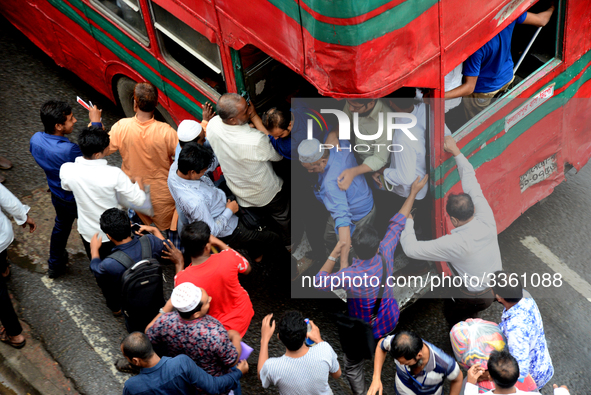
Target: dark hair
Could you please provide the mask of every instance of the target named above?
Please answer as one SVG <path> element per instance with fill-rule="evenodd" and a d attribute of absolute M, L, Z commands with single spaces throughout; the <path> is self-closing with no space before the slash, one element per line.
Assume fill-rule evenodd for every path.
<path fill-rule="evenodd" d="M 117 208 L 111 208 L 105 211 L 104 211 L 100 218 L 100 229 L 116 241 L 121 241 L 131 236 L 131 227 L 130 220 L 126 212 Z"/>
<path fill-rule="evenodd" d="M 506 348 L 500 351 L 493 351 L 490 355 L 488 362 L 488 371 L 493 381 L 498 388 L 509 389 L 515 385 L 520 375 L 519 366 L 515 358 L 514 358 Z"/>
<path fill-rule="evenodd" d="M 212 150 L 194 142 L 188 142 L 182 149 L 179 155 L 178 162 L 178 170 L 183 174 L 187 175 L 192 170 L 198 173 L 208 168 L 211 164 L 214 158 Z"/>
<path fill-rule="evenodd" d="M 411 87 L 402 87 L 385 97 L 387 103 L 394 103 L 398 107 L 402 109 L 408 108 L 414 104 L 416 95 L 416 89 Z"/>
<path fill-rule="evenodd" d="M 154 85 L 148 82 L 137 83 L 134 89 L 134 98 L 140 110 L 146 112 L 152 112 L 155 110 L 158 103 L 158 90 Z"/>
<path fill-rule="evenodd" d="M 397 359 L 403 357 L 408 361 L 414 359 L 423 348 L 423 340 L 412 331 L 402 331 L 396 335 L 392 341 L 390 353 L 393 358 Z"/>
<path fill-rule="evenodd" d="M 364 225 L 356 227 L 352 237 L 352 248 L 360 259 L 365 260 L 373 258 L 377 253 L 380 241 L 377 230 L 372 225 Z"/>
<path fill-rule="evenodd" d="M 495 283 L 493 287 L 495 294 L 503 298 L 509 303 L 517 303 L 522 299 L 523 295 L 523 290 L 519 276 L 514 273 L 509 273 L 502 270 L 498 270 L 494 274 Z"/>
<path fill-rule="evenodd" d="M 224 121 L 237 116 L 239 112 L 238 109 L 238 103 L 240 103 L 243 98 L 239 94 L 235 93 L 224 93 L 220 98 L 216 105 L 216 109 L 219 116 Z"/>
<path fill-rule="evenodd" d="M 304 320 L 304 318 L 300 312 L 292 310 L 285 312 L 280 321 L 278 329 L 279 338 L 288 350 L 293 351 L 299 350 L 302 346 L 305 340 L 307 333 L 307 325 Z"/>
<path fill-rule="evenodd" d="M 185 249 L 185 254 L 193 258 L 198 257 L 202 255 L 211 235 L 211 231 L 208 225 L 202 221 L 196 221 L 183 227 L 181 234 L 181 242 Z"/>
<path fill-rule="evenodd" d="M 280 109 L 273 107 L 266 111 L 263 115 L 262 120 L 263 124 L 268 131 L 278 128 L 284 130 L 288 128 L 291 121 L 291 113 L 288 118 L 286 115 L 287 113 Z"/>
<path fill-rule="evenodd" d="M 55 124 L 65 124 L 68 115 L 72 114 L 72 108 L 67 102 L 61 101 L 50 100 L 43 104 L 40 110 L 40 115 L 42 123 L 43 123 L 45 132 L 49 134 L 55 134 Z"/>
<path fill-rule="evenodd" d="M 110 144 L 110 137 L 108 133 L 104 130 L 100 128 L 95 126 L 91 126 L 83 129 L 80 134 L 78 138 L 78 144 L 85 158 L 91 158 L 94 154 L 103 152 Z"/>
<path fill-rule="evenodd" d="M 448 198 L 446 206 L 446 210 L 449 216 L 457 219 L 460 221 L 466 221 L 474 215 L 474 206 L 473 202 L 471 198 L 468 194 L 464 193 L 460 193 L 458 194 L 451 194 Z"/>
<path fill-rule="evenodd" d="M 147 360 L 153 356 L 154 352 L 152 345 L 149 339 L 145 333 L 140 332 L 136 331 L 128 335 L 121 343 L 124 355 L 130 359 L 134 358 L 138 358 L 143 360 Z"/>
<path fill-rule="evenodd" d="M 203 306 L 203 302 L 201 300 L 196 307 L 192 310 L 188 312 L 182 312 L 178 311 L 179 316 L 182 318 L 187 320 L 191 318 L 193 314 L 194 314 L 199 311 L 200 311 Z"/>

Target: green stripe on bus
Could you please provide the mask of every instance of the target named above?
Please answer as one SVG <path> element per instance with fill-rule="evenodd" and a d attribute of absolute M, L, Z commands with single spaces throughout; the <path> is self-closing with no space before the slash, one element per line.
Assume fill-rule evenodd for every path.
<path fill-rule="evenodd" d="M 154 69 L 160 72 L 162 76 L 178 86 L 202 103 L 208 98 L 159 61 L 151 54 L 120 30 L 104 17 L 85 5 L 81 0 L 70 0 L 73 6 L 77 7 L 91 20 L 116 39 L 118 43 L 106 34 L 90 25 L 73 9 L 61 0 L 48 0 L 51 4 L 83 28 L 123 61 L 162 91 L 171 99 L 185 109 L 189 113 L 198 118 L 202 117 L 202 109 L 174 87 L 163 81 L 161 77 L 139 60 L 124 49 L 122 45 L 144 61 Z"/>
<path fill-rule="evenodd" d="M 425 12 L 434 5 L 437 4 L 437 0 L 423 0 L 407 1 L 380 14 L 362 23 L 353 25 L 335 25 L 318 21 L 309 13 L 302 8 L 301 10 L 296 6 L 289 4 L 297 4 L 293 1 L 277 0 L 268 0 L 274 5 L 304 27 L 316 40 L 332 44 L 336 44 L 346 46 L 357 46 L 404 27 Z"/>
<path fill-rule="evenodd" d="M 382 6 L 391 2 L 393 0 L 374 0 L 352 1 L 343 1 L 311 0 L 302 0 L 310 9 L 317 13 L 327 17 L 336 18 L 354 18 L 368 13 Z M 416 0 L 407 0 L 406 3 L 414 3 Z M 293 0 L 282 0 L 285 1 L 295 3 Z"/>
<path fill-rule="evenodd" d="M 526 131 L 549 114 L 567 103 L 576 93 L 581 85 L 591 79 L 591 68 L 590 66 L 578 80 L 561 93 L 553 97 L 531 113 L 510 129 L 510 132 L 502 136 L 482 149 L 471 157 L 470 161 L 476 170 L 479 167 L 483 164 L 496 158 L 502 154 L 504 150 Z M 500 119 L 484 131 L 466 146 L 462 151 L 471 152 L 493 136 L 501 132 L 504 128 L 504 119 Z M 562 87 L 576 75 L 588 64 L 591 57 L 591 52 L 585 55 L 563 73 L 551 82 L 556 82 L 557 87 Z M 435 195 L 436 199 L 443 198 L 448 191 L 456 184 L 460 181 L 458 172 L 454 171 L 444 180 L 443 184 L 436 187 Z M 439 179 L 447 173 L 445 166 L 441 165 L 435 170 L 435 176 Z M 454 159 L 450 158 L 452 166 L 456 164 Z"/>

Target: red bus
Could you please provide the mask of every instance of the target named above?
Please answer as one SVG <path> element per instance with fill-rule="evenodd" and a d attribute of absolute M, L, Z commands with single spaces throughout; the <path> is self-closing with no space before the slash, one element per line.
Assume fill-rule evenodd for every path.
<path fill-rule="evenodd" d="M 434 99 L 443 98 L 444 76 L 528 9 L 542 11 L 550 4 L 540 4 L 535 0 L 492 0 L 468 2 L 461 0 L 368 0 L 364 1 L 274 0 L 252 0 L 245 2 L 224 0 L 4 0 L 0 5 L 3 14 L 61 66 L 68 68 L 100 92 L 121 105 L 127 115 L 132 115 L 130 96 L 135 81 L 149 80 L 162 91 L 160 115 L 172 124 L 186 118 L 200 118 L 202 102 L 215 101 L 223 92 L 248 92 L 259 109 L 290 95 L 306 96 L 311 90 L 322 95 L 341 98 L 384 96 L 403 86 L 430 88 Z M 586 0 L 558 0 L 553 18 L 530 48 L 516 76 L 515 85 L 494 104 L 454 132 L 460 148 L 474 166 L 485 195 L 494 210 L 499 232 L 535 203 L 551 193 L 554 187 L 565 179 L 565 170 L 584 167 L 591 154 L 591 109 L 586 99 L 591 95 L 591 8 Z M 434 236 L 442 236 L 452 228 L 445 218 L 444 195 L 461 189 L 453 160 L 443 150 L 444 113 L 442 104 L 431 105 L 429 140 L 431 193 L 434 198 Z M 518 24 L 513 34 L 513 57 L 523 54 L 534 32 Z"/>

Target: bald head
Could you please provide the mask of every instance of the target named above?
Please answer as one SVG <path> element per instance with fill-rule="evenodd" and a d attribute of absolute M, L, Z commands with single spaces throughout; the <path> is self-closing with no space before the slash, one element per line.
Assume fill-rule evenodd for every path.
<path fill-rule="evenodd" d="M 151 342 L 145 334 L 141 332 L 133 332 L 124 339 L 121 344 L 121 348 L 124 355 L 129 359 L 138 358 L 145 361 L 149 360 L 154 354 Z"/>
<path fill-rule="evenodd" d="M 224 123 L 232 124 L 236 124 L 241 125 L 247 122 L 238 123 L 234 123 L 231 121 L 236 120 L 237 122 L 239 117 L 245 110 L 247 106 L 246 100 L 241 96 L 235 93 L 226 93 L 220 97 L 216 107 L 218 114 Z"/>
<path fill-rule="evenodd" d="M 468 194 L 464 193 L 458 194 L 451 194 L 448 198 L 446 206 L 446 210 L 449 216 L 455 218 L 459 221 L 463 222 L 469 220 L 474 214 L 474 206 L 473 202 L 471 198 Z"/>
<path fill-rule="evenodd" d="M 423 347 L 423 343 L 422 339 L 413 332 L 409 331 L 403 331 L 396 335 L 392 342 L 390 352 L 392 356 L 396 359 L 401 358 L 401 357 L 409 361 L 414 359 L 421 351 Z"/>

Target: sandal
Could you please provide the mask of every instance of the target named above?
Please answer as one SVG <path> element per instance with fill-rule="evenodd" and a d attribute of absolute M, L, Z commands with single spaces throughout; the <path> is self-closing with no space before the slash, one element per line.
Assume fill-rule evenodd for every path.
<path fill-rule="evenodd" d="M 124 358 L 118 358 L 114 364 L 117 370 L 124 373 L 133 374 L 137 374 L 140 372 L 140 368 L 131 364 L 127 359 L 123 357 Z"/>
<path fill-rule="evenodd" d="M 16 343 L 10 340 L 10 336 L 6 333 L 6 331 L 4 327 L 3 326 L 0 330 L 0 341 L 1 341 L 17 349 L 19 349 L 23 348 L 26 344 L 26 339 L 19 343 Z"/>

